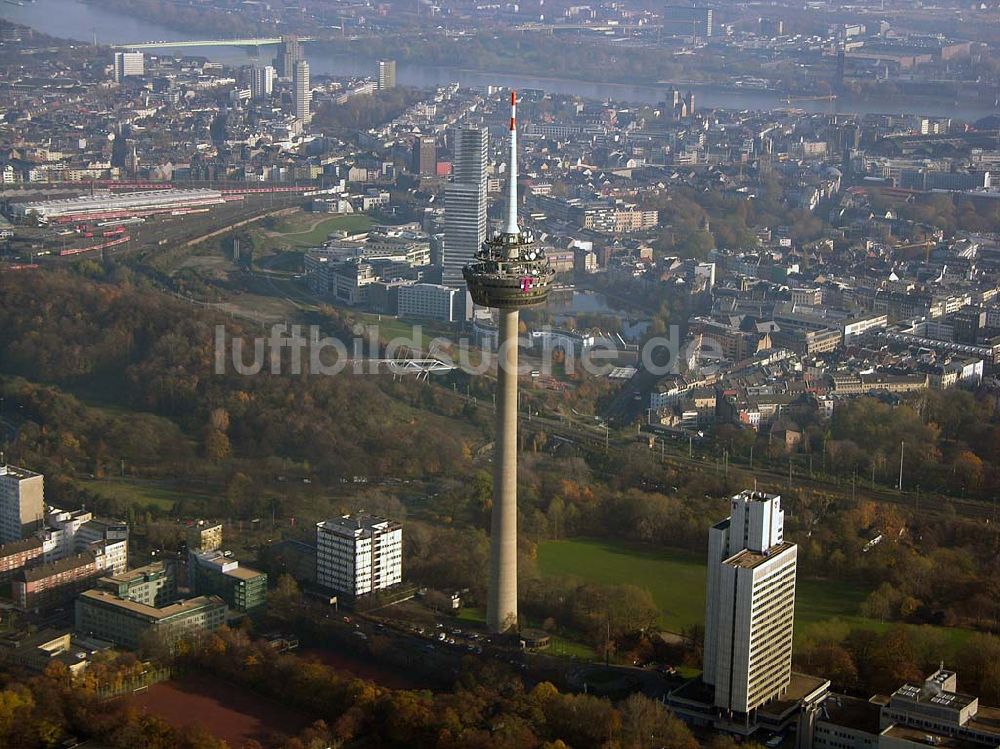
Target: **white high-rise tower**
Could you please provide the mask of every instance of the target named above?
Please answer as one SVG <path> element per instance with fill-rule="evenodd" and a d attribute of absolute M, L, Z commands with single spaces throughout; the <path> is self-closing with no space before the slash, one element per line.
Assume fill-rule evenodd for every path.
<path fill-rule="evenodd" d="M 308 124 L 311 120 L 311 113 L 310 109 L 311 99 L 310 74 L 308 61 L 300 60 L 295 63 L 293 74 L 293 100 L 295 117 L 303 122 L 303 124 Z"/>
<path fill-rule="evenodd" d="M 752 491 L 745 491 L 731 498 L 731 516 L 710 528 L 709 543 L 703 681 L 715 687 L 715 706 L 736 713 L 745 713 L 784 693 L 790 683 L 797 553 L 797 546 L 783 540 L 783 515 L 779 496 Z"/>

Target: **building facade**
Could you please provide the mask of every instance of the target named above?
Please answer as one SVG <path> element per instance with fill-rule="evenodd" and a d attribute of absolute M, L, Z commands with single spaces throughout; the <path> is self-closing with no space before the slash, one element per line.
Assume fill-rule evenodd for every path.
<path fill-rule="evenodd" d="M 709 545 L 703 682 L 715 688 L 715 707 L 735 713 L 746 713 L 783 694 L 790 684 L 797 547 L 783 539 L 783 514 L 779 496 L 745 491 L 731 498 L 731 516 L 710 528 Z"/>
<path fill-rule="evenodd" d="M 304 124 L 311 122 L 311 101 L 312 93 L 310 79 L 309 63 L 305 60 L 300 60 L 295 63 L 293 70 L 293 105 L 295 117 Z"/>
<path fill-rule="evenodd" d="M 351 596 L 361 596 L 402 583 L 402 525 L 386 519 L 367 515 L 345 516 L 317 523 L 317 585 Z"/>
<path fill-rule="evenodd" d="M 99 578 L 96 584 L 98 588 L 112 593 L 120 599 L 133 601 L 150 606 L 159 607 L 165 606 L 177 599 L 177 588 L 173 565 L 160 560 L 150 564 L 119 574 Z"/>
<path fill-rule="evenodd" d="M 398 315 L 402 318 L 410 318 L 431 319 L 449 322 L 455 321 L 455 299 L 460 290 L 439 284 L 415 283 L 407 285 L 400 286 L 398 290 Z"/>
<path fill-rule="evenodd" d="M 41 539 L 33 537 L 7 543 L 0 546 L 0 581 L 9 580 L 16 571 L 31 564 L 41 563 L 43 559 L 43 545 Z"/>
<path fill-rule="evenodd" d="M 275 70 L 271 65 L 263 66 L 255 66 L 251 67 L 250 76 L 250 83 L 251 97 L 256 100 L 268 99 L 273 94 L 273 86 L 275 75 Z"/>
<path fill-rule="evenodd" d="M 453 166 L 453 182 L 448 185 L 445 192 L 445 225 L 442 268 L 442 282 L 446 285 L 462 288 L 466 287 L 461 269 L 471 261 L 485 240 L 487 233 L 487 195 L 488 131 L 482 128 L 467 126 L 458 129 L 455 134 L 456 157 Z"/>
<path fill-rule="evenodd" d="M 214 596 L 201 596 L 158 608 L 134 601 L 119 598 L 109 590 L 96 589 L 82 592 L 75 602 L 75 630 L 78 635 L 95 637 L 131 649 L 138 649 L 148 637 L 157 637 L 170 646 L 188 635 L 211 632 L 220 628 L 225 622 L 226 604 L 222 599 Z"/>
<path fill-rule="evenodd" d="M 116 52 L 114 58 L 114 69 L 115 81 L 120 83 L 127 77 L 140 77 L 144 75 L 144 53 L 136 51 L 125 51 L 123 52 Z"/>
<path fill-rule="evenodd" d="M 103 568 L 94 554 L 90 551 L 53 562 L 25 568 L 16 573 L 12 581 L 11 588 L 16 607 L 22 611 L 43 611 L 54 608 L 69 602 L 80 592 L 91 587 L 102 572 Z"/>
<path fill-rule="evenodd" d="M 296 36 L 291 35 L 281 36 L 281 41 L 275 61 L 275 65 L 277 74 L 280 78 L 287 79 L 292 78 L 295 65 L 298 61 L 305 59 L 302 44 Z"/>
<path fill-rule="evenodd" d="M 268 578 L 266 573 L 240 566 L 237 560 L 225 556 L 221 551 L 193 551 L 189 553 L 188 571 L 190 588 L 198 595 L 214 595 L 222 598 L 231 609 L 241 612 L 255 612 L 265 609 L 267 602 Z"/>
<path fill-rule="evenodd" d="M 378 90 L 384 90 L 391 89 L 396 87 L 396 61 L 390 59 L 378 60 L 377 81 L 377 86 Z"/>
<path fill-rule="evenodd" d="M 22 539 L 40 526 L 44 516 L 44 480 L 42 475 L 10 465 L 0 465 L 0 543 L 4 544 Z"/>
<path fill-rule="evenodd" d="M 416 175 L 423 177 L 432 177 L 436 175 L 437 165 L 437 158 L 436 139 L 432 136 L 420 136 L 414 141 L 411 160 L 411 171 Z"/>

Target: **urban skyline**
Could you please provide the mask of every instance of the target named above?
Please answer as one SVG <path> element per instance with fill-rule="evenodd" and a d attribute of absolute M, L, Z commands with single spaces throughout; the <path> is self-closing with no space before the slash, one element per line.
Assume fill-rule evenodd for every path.
<path fill-rule="evenodd" d="M 0 509 L 0 747 L 100 746 L 130 748 L 736 749 L 995 749 L 1000 739 L 997 536 L 1000 525 L 1000 218 L 996 7 L 899 3 L 758 6 L 529 3 L 511 5 L 262 3 L 41 0 L 3 5 L 0 35 Z"/>

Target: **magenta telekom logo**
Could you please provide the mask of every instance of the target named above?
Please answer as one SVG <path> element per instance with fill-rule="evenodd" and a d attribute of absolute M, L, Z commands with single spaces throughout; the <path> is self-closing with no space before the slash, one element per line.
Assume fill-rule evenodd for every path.
<path fill-rule="evenodd" d="M 526 276 L 521 279 L 521 290 L 525 293 L 529 292 L 533 286 L 534 279 L 530 276 Z"/>

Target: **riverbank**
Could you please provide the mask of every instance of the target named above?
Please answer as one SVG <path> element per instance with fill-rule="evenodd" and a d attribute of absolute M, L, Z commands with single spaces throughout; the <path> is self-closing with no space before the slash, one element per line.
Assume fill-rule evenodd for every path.
<path fill-rule="evenodd" d="M 428 88 L 455 83 L 469 87 L 497 86 L 542 89 L 554 94 L 575 96 L 596 101 L 612 100 L 625 103 L 654 104 L 663 100 L 666 84 L 653 80 L 641 82 L 632 74 L 624 82 L 587 80 L 579 77 L 553 76 L 550 70 L 540 66 L 542 73 L 512 72 L 503 59 L 483 70 L 468 67 L 409 62 L 400 55 L 397 61 L 397 80 L 401 85 Z M 37 0 L 22 6 L 3 5 L 5 19 L 28 26 L 54 37 L 91 43 L 96 39 L 99 44 L 125 44 L 151 40 L 185 41 L 199 35 L 184 33 L 160 23 L 131 16 L 79 0 Z M 775 91 L 739 89 L 707 82 L 683 87 L 694 91 L 700 107 L 745 110 L 795 110 L 811 113 L 836 114 L 893 114 L 908 113 L 929 116 L 944 116 L 971 121 L 996 113 L 992 100 L 937 99 L 924 101 L 907 97 L 904 102 L 881 98 L 862 101 L 784 101 L 785 95 Z M 349 55 L 336 53 L 322 44 L 309 43 L 305 47 L 312 74 L 342 77 L 375 76 L 373 50 Z M 180 49 L 165 47 L 164 51 L 193 56 L 200 56 L 229 65 L 247 65 L 268 60 L 274 53 L 275 47 L 264 47 L 252 53 L 239 47 L 188 47 Z"/>

